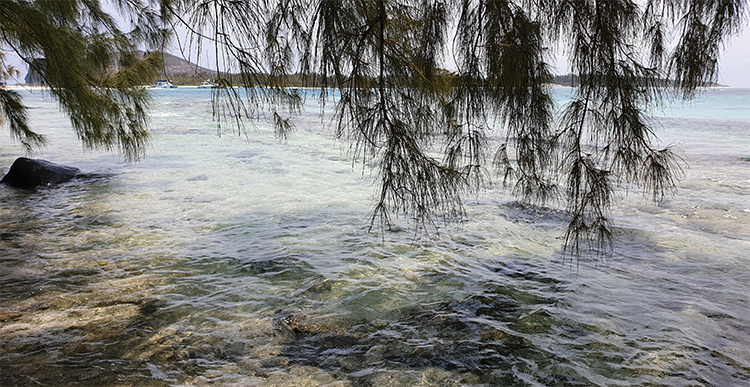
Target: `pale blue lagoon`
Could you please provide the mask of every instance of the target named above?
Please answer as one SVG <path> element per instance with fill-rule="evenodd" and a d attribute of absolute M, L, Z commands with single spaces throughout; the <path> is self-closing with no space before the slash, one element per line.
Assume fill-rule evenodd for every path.
<path fill-rule="evenodd" d="M 212 117 L 210 90 L 181 88 L 157 92 L 152 117 L 154 142 L 141 162 L 129 164 L 113 154 L 83 150 L 56 104 L 40 92 L 24 92 L 35 128 L 49 137 L 50 147 L 33 156 L 80 168 L 85 175 L 56 187 L 27 191 L 0 186 L 0 383 L 6 386 L 741 386 L 750 385 L 750 162 L 740 160 L 750 156 L 750 89 L 711 89 L 688 104 L 674 103 L 655 113 L 655 127 L 661 142 L 673 145 L 688 164 L 677 194 L 656 205 L 626 186 L 612 211 L 618 227 L 616 251 L 607 260 L 564 261 L 560 253 L 565 215 L 555 209 L 519 207 L 501 186 L 490 186 L 481 196 L 467 198 L 468 219 L 462 224 L 443 227 L 437 236 L 416 239 L 410 229 L 381 235 L 368 233 L 368 215 L 374 200 L 373 171 L 353 163 L 312 97 L 287 143 L 275 141 L 270 125 L 261 119 L 242 136 L 227 122 L 220 137 Z M 23 150 L 0 131 L 0 173 L 4 173 Z M 569 89 L 555 89 L 556 99 L 563 104 Z"/>

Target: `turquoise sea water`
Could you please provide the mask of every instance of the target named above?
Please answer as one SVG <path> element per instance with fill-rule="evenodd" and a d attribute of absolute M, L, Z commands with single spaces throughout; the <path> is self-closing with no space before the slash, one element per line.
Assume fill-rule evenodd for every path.
<path fill-rule="evenodd" d="M 25 92 L 35 128 L 50 137 L 50 148 L 34 156 L 81 169 L 86 176 L 61 185 L 29 192 L 0 187 L 0 385 L 95 386 L 351 386 L 745 386 L 750 384 L 750 163 L 739 160 L 750 155 L 750 89 L 711 89 L 689 104 L 675 103 L 656 113 L 655 126 L 663 144 L 672 144 L 689 164 L 676 195 L 655 206 L 636 192 L 623 193 L 612 212 L 619 227 L 615 255 L 603 261 L 562 262 L 560 251 L 564 215 L 557 210 L 521 208 L 497 185 L 468 202 L 466 223 L 444 228 L 439 236 L 415 240 L 409 231 L 378 235 L 366 233 L 373 192 L 371 171 L 354 166 L 313 103 L 297 121 L 297 131 L 285 144 L 275 141 L 269 125 L 261 120 L 244 138 L 228 129 L 219 137 L 212 117 L 209 90 L 179 88 L 157 92 L 152 121 L 155 142 L 141 162 L 129 165 L 111 154 L 83 150 L 57 106 L 42 94 Z M 23 151 L 0 131 L 0 173 Z M 555 98 L 564 102 L 567 89 L 557 89 Z"/>

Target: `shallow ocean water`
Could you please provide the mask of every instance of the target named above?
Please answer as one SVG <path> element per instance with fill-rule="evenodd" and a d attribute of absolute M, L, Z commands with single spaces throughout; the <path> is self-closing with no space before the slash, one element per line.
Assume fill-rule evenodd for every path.
<path fill-rule="evenodd" d="M 218 137 L 207 90 L 181 88 L 159 91 L 153 110 L 154 144 L 140 163 L 128 164 L 110 154 L 83 150 L 55 104 L 39 92 L 26 95 L 35 127 L 50 137 L 51 147 L 34 156 L 80 168 L 86 176 L 58 186 L 29 192 L 0 187 L 0 385 L 143 386 L 225 385 L 230 386 L 497 386 L 745 386 L 750 381 L 750 163 L 739 160 L 750 155 L 750 89 L 711 89 L 689 104 L 675 103 L 656 113 L 657 134 L 663 143 L 673 145 L 689 164 L 677 193 L 656 206 L 636 192 L 624 193 L 613 209 L 618 228 L 616 251 L 607 260 L 571 262 L 560 257 L 565 214 L 552 209 L 520 207 L 497 185 L 467 202 L 468 218 L 464 224 L 444 227 L 436 237 L 416 239 L 409 230 L 379 235 L 367 233 L 373 187 L 371 172 L 347 159 L 346 145 L 335 142 L 318 107 L 311 103 L 297 122 L 297 130 L 284 144 L 275 141 L 269 126 L 262 120 L 243 137 L 228 129 Z M 5 172 L 22 149 L 8 140 L 6 131 L 0 133 L 0 164 Z M 555 96 L 562 102 L 566 90 L 558 89 Z"/>

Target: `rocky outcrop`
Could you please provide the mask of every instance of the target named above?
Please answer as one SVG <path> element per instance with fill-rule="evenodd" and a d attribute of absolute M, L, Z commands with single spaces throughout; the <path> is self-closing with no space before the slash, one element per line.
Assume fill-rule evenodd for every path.
<path fill-rule="evenodd" d="M 7 173 L 0 182 L 7 184 L 14 187 L 26 189 L 43 186 L 49 186 L 69 180 L 76 176 L 81 171 L 77 168 L 58 164 L 43 160 L 22 157 L 15 160 Z"/>
<path fill-rule="evenodd" d="M 36 58 L 31 61 L 28 71 L 25 78 L 25 83 L 28 85 L 45 85 L 45 80 L 44 75 L 47 69 L 47 63 L 46 59 L 40 58 Z"/>

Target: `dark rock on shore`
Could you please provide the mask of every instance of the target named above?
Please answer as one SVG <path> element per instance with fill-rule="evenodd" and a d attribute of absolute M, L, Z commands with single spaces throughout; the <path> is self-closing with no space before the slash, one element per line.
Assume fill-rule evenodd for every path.
<path fill-rule="evenodd" d="M 44 160 L 19 157 L 12 165 L 7 173 L 0 182 L 4 183 L 17 188 L 25 189 L 43 186 L 49 186 L 67 181 L 76 176 L 81 171 L 77 168 L 58 164 Z"/>

